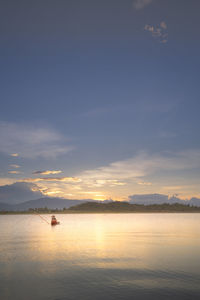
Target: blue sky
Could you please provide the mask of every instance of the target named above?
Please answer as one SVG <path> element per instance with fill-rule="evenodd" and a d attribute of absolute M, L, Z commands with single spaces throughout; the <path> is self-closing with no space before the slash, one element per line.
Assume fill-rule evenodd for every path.
<path fill-rule="evenodd" d="M 200 171 L 199 110 L 199 55 L 200 47 L 199 30 L 200 24 L 199 13 L 200 5 L 199 1 L 171 0 L 77 1 L 22 1 L 18 1 L 1 1 L 0 18 L 0 31 L 1 39 L 0 56 L 1 98 L 0 121 L 0 185 L 12 184 L 19 181 L 31 184 L 45 195 L 71 198 L 118 199 L 127 199 L 129 195 L 151 193 L 178 194 L 181 198 L 200 197 L 199 180 Z"/>

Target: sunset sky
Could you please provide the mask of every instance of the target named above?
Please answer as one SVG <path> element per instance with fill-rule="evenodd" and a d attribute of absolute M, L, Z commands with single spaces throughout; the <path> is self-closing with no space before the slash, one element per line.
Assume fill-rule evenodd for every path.
<path fill-rule="evenodd" d="M 16 182 L 24 182 L 32 191 L 39 191 L 44 195 L 76 199 L 107 199 L 126 200 L 130 195 L 158 193 L 178 196 L 183 199 L 200 196 L 200 101 L 199 96 L 200 54 L 200 1 L 194 0 L 55 0 L 42 1 L 2 0 L 0 4 L 0 81 L 1 89 L 0 124 L 0 186 L 11 185 Z"/>

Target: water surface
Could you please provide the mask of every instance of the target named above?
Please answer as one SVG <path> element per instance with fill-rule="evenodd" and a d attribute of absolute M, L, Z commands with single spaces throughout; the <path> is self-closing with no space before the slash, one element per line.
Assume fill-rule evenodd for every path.
<path fill-rule="evenodd" d="M 200 295 L 200 214 L 157 214 L 69 214 L 57 215 L 61 225 L 52 227 L 35 215 L 18 215 L 0 216 L 0 299 L 5 300 L 15 299 L 24 300 L 76 300 L 95 299 L 99 300 L 122 299 L 199 299 Z M 50 221 L 50 215 L 43 215 L 46 219 Z"/>

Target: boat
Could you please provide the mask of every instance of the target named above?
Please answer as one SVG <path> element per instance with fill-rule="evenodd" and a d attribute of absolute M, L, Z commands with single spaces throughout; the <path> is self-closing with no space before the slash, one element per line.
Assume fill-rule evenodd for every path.
<path fill-rule="evenodd" d="M 52 215 L 51 220 L 51 225 L 56 225 L 60 224 L 60 221 L 59 223 L 54 215 Z"/>

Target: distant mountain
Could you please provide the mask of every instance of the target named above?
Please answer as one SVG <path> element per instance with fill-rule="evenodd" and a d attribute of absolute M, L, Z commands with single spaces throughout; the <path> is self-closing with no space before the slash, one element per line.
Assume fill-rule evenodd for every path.
<path fill-rule="evenodd" d="M 48 197 L 45 197 L 34 200 L 27 201 L 17 204 L 9 204 L 0 202 L 0 211 L 25 211 L 31 209 L 39 208 L 58 209 L 68 208 L 89 202 L 91 203 L 90 208 L 91 208 L 93 204 L 96 206 L 94 203 L 109 204 L 105 207 L 111 207 L 113 202 L 115 202 L 114 206 L 122 202 L 117 202 L 110 200 L 100 201 L 96 201 L 92 199 L 77 200 Z M 198 207 L 200 207 L 200 198 L 192 198 L 189 200 L 182 200 L 174 196 L 169 198 L 167 195 L 157 194 L 147 194 L 145 195 L 133 195 L 129 197 L 129 201 L 123 205 L 132 204 L 138 204 L 149 205 L 158 204 L 156 205 L 165 204 L 174 204 L 176 203 L 184 205 L 188 205 Z"/>
<path fill-rule="evenodd" d="M 141 194 L 137 195 L 138 194 L 129 196 L 129 202 L 132 204 L 143 204 L 145 205 L 154 204 L 169 203 L 169 200 L 167 195 L 159 194 Z"/>
<path fill-rule="evenodd" d="M 191 205 L 196 206 L 200 206 L 200 199 L 198 198 L 192 198 L 187 202 Z"/>
<path fill-rule="evenodd" d="M 160 194 L 141 194 L 137 195 L 138 194 L 129 196 L 129 203 L 134 204 L 142 204 L 146 205 L 157 204 L 165 204 L 163 203 L 172 204 L 177 203 L 185 205 L 196 206 L 200 206 L 200 199 L 198 198 L 192 198 L 189 200 L 182 200 L 179 198 L 175 196 L 169 197 L 168 195 Z"/>
<path fill-rule="evenodd" d="M 4 210 L 11 211 L 23 211 L 28 210 L 31 208 L 44 208 L 46 207 L 50 209 L 54 209 L 58 208 L 59 209 L 68 208 L 72 206 L 80 204 L 86 202 L 91 201 L 95 201 L 90 199 L 82 200 L 73 200 L 69 199 L 55 198 L 45 197 L 39 199 L 27 201 L 22 203 L 18 204 L 9 205 L 5 203 L 0 203 L 0 210 L 6 211 Z"/>
<path fill-rule="evenodd" d="M 0 201 L 0 211 L 9 211 L 13 210 L 12 207 L 13 206 L 5 203 L 1 203 Z"/>
<path fill-rule="evenodd" d="M 3 203 L 14 205 L 31 199 L 37 199 L 41 197 L 42 197 L 43 194 L 39 191 L 37 185 L 32 183 L 21 182 L 17 182 L 9 185 L 0 186 L 0 202 Z"/>

